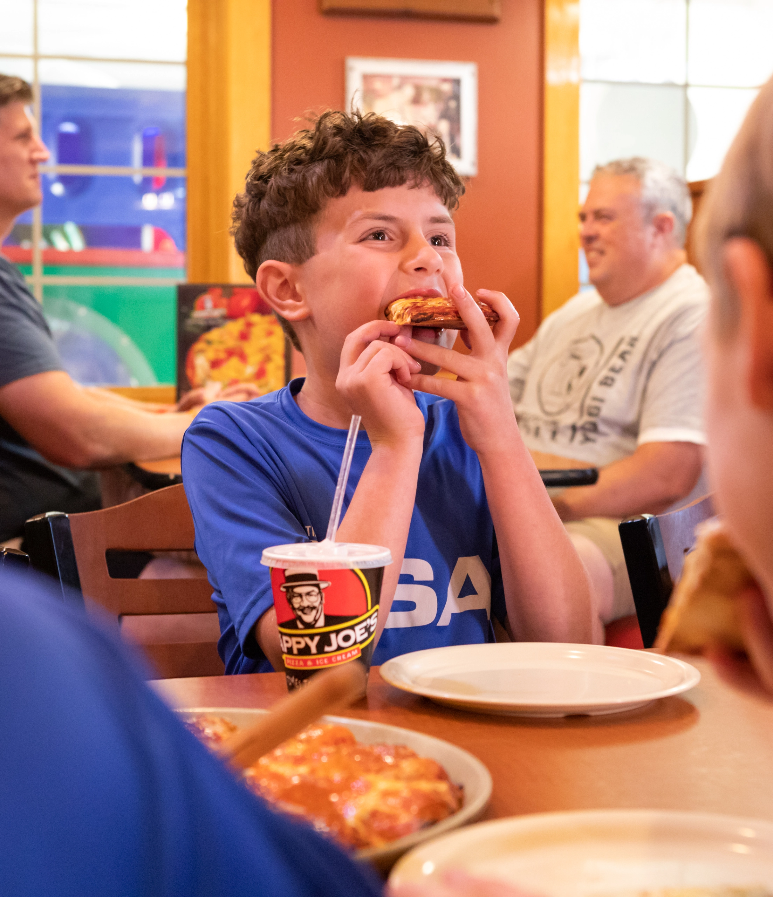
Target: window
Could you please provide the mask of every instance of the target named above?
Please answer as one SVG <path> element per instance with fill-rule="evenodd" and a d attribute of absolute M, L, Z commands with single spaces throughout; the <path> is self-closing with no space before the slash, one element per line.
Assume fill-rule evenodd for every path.
<path fill-rule="evenodd" d="M 43 205 L 19 218 L 2 251 L 22 268 L 35 295 L 41 300 L 68 370 L 80 382 L 137 385 L 175 382 L 176 283 L 185 280 L 186 160 L 185 156 L 186 0 L 0 0 L 0 71 L 25 77 L 35 87 L 35 114 L 52 158 L 43 167 Z"/>
<path fill-rule="evenodd" d="M 671 165 L 691 182 L 714 176 L 757 91 L 773 72 L 769 35 L 773 34 L 773 0 L 581 0 L 580 13 L 581 93 L 580 108 L 580 176 L 582 201 L 594 166 L 614 159 L 636 155 L 654 157 Z M 581 258 L 580 281 L 587 284 L 587 271 Z"/>

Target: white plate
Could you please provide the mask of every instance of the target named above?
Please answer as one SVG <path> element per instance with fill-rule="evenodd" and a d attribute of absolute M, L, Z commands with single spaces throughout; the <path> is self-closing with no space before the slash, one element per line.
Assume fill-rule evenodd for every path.
<path fill-rule="evenodd" d="M 655 699 L 677 694 L 695 686 L 700 681 L 700 673 L 691 665 L 677 659 L 637 650 L 604 646 L 522 642 L 456 646 L 418 651 L 393 658 L 380 667 L 381 676 L 394 687 L 458 708 L 489 713 L 544 717 L 554 717 L 579 714 L 604 714 L 637 708 Z"/>
<path fill-rule="evenodd" d="M 759 887 L 773 892 L 773 823 L 707 814 L 660 811 L 633 810 L 554 813 L 504 819 L 475 825 L 420 846 L 405 856 L 393 869 L 389 883 L 430 881 L 449 868 L 462 869 L 473 875 L 500 880 L 547 897 L 628 897 L 663 888 L 704 887 Z"/>
<path fill-rule="evenodd" d="M 446 741 L 404 728 L 368 721 L 327 715 L 322 721 L 345 725 L 361 743 L 383 743 L 408 746 L 418 754 L 435 760 L 445 768 L 451 780 L 465 789 L 462 808 L 455 814 L 425 829 L 397 840 L 384 847 L 364 849 L 357 852 L 357 857 L 371 862 L 379 869 L 388 870 L 399 856 L 421 842 L 476 820 L 482 813 L 491 795 L 492 783 L 489 771 L 481 761 L 468 752 Z M 231 721 L 239 727 L 249 726 L 268 711 L 256 709 L 210 707 L 206 708 L 187 708 L 177 711 L 187 718 L 204 713 L 216 714 Z"/>

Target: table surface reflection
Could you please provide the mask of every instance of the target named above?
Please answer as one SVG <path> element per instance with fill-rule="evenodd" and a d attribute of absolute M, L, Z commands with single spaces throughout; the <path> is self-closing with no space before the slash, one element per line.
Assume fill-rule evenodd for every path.
<path fill-rule="evenodd" d="M 690 659 L 703 674 L 700 684 L 684 695 L 662 699 L 637 710 L 603 716 L 538 719 L 485 715 L 446 708 L 393 688 L 381 678 L 378 667 L 371 670 L 367 697 L 340 714 L 409 728 L 442 738 L 471 752 L 486 764 L 493 777 L 493 796 L 483 819 L 538 812 L 610 808 L 677 809 L 720 813 L 773 820 L 773 703 L 739 693 L 721 681 L 707 661 Z M 168 702 L 177 707 L 269 707 L 286 693 L 284 674 L 265 674 L 156 681 L 155 687 Z"/>

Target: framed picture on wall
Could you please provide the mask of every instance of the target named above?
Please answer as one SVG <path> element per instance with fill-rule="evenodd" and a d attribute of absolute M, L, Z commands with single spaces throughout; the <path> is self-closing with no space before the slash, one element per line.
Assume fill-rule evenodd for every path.
<path fill-rule="evenodd" d="M 475 63 L 379 58 L 348 57 L 346 61 L 346 108 L 357 108 L 364 112 L 376 112 L 400 124 L 412 124 L 440 136 L 445 143 L 449 160 L 460 175 L 469 176 L 477 174 L 477 67 Z"/>

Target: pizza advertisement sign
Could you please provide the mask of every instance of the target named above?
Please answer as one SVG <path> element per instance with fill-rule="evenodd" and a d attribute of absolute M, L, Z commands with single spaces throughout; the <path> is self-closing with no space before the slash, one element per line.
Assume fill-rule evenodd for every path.
<path fill-rule="evenodd" d="M 290 347 L 277 319 L 254 287 L 241 284 L 179 284 L 177 290 L 177 397 L 191 389 L 218 383 L 224 387 L 241 382 L 254 383 L 262 395 L 281 388 L 289 381 Z"/>
<path fill-rule="evenodd" d="M 383 567 L 367 569 L 319 569 L 307 564 L 296 568 L 271 568 L 271 581 L 283 659 L 290 687 L 299 685 L 314 672 L 357 659 L 368 668 L 373 653 Z"/>

